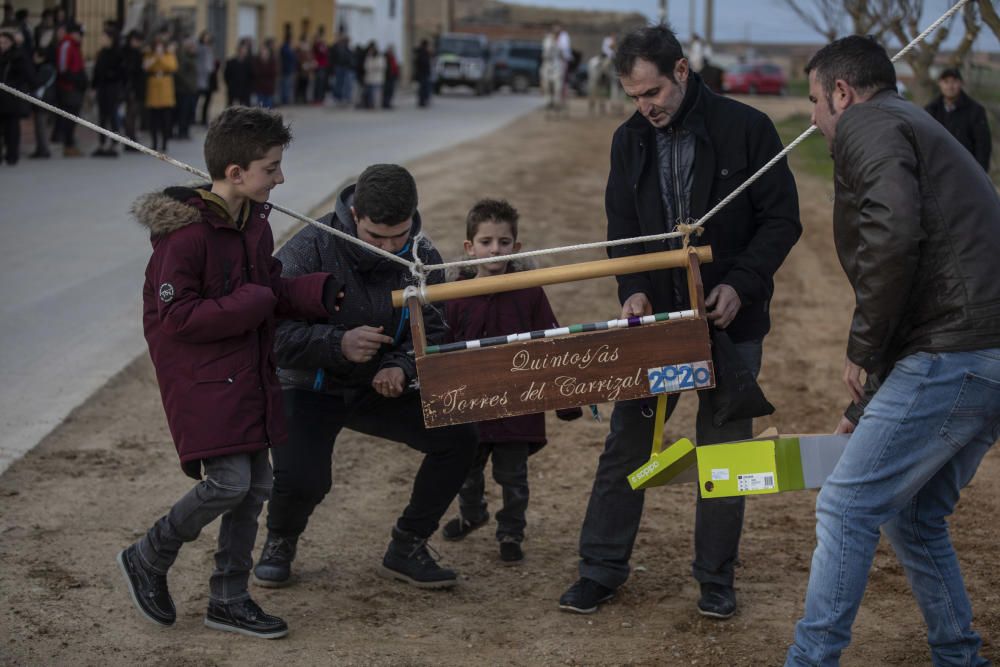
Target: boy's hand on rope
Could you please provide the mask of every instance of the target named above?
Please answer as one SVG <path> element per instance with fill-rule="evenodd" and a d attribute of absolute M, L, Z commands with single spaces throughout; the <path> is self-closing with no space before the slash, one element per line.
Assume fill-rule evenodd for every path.
<path fill-rule="evenodd" d="M 855 429 L 856 425 L 849 419 L 845 416 L 842 416 L 840 421 L 837 427 L 834 432 L 834 434 L 848 434 L 852 433 Z"/>
<path fill-rule="evenodd" d="M 653 314 L 652 306 L 646 294 L 639 292 L 632 295 L 623 303 L 621 316 L 622 318 L 639 317 Z"/>
<path fill-rule="evenodd" d="M 718 284 L 709 294 L 705 300 L 707 311 L 707 317 L 720 329 L 724 329 L 731 323 L 738 313 L 742 304 L 739 296 L 734 288 L 726 284 Z"/>
<path fill-rule="evenodd" d="M 373 379 L 372 386 L 377 393 L 385 397 L 392 398 L 400 396 L 403 391 L 405 383 L 405 373 L 400 367 L 391 366 L 380 370 Z"/>
<path fill-rule="evenodd" d="M 371 360 L 375 356 L 382 345 L 392 343 L 394 339 L 381 333 L 382 327 L 373 327 L 365 325 L 348 330 L 343 336 L 341 343 L 342 354 L 347 360 L 357 363 L 364 363 Z"/>

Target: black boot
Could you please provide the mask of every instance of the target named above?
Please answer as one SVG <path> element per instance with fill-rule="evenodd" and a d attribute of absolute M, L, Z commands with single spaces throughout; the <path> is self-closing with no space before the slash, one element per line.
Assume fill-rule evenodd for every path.
<path fill-rule="evenodd" d="M 295 557 L 298 537 L 286 538 L 268 533 L 260 558 L 253 572 L 255 583 L 261 586 L 271 588 L 278 588 L 286 586 L 291 583 L 291 564 Z"/>
<path fill-rule="evenodd" d="M 137 547 L 133 545 L 118 553 L 117 561 L 125 577 L 130 595 L 135 605 L 142 615 L 155 623 L 168 626 L 173 625 L 176 619 L 175 607 L 168 590 L 166 576 L 153 572 L 146 567 L 139 556 Z"/>
<path fill-rule="evenodd" d="M 421 588 L 448 588 L 457 584 L 457 575 L 453 570 L 440 567 L 429 551 L 426 538 L 422 538 L 412 533 L 405 532 L 393 527 L 392 539 L 385 554 L 379 573 L 383 576 L 405 582 Z"/>
<path fill-rule="evenodd" d="M 476 529 L 484 525 L 488 522 L 490 516 L 488 512 L 484 512 L 482 516 L 473 521 L 468 520 L 461 514 L 447 523 L 442 530 L 442 535 L 446 540 L 455 541 L 460 540 Z"/>
<path fill-rule="evenodd" d="M 234 632 L 255 637 L 269 639 L 276 639 L 288 635 L 288 626 L 281 618 L 268 614 L 261 609 L 257 603 L 249 598 L 240 601 L 227 604 L 210 601 L 204 623 L 208 627 L 224 631 Z"/>

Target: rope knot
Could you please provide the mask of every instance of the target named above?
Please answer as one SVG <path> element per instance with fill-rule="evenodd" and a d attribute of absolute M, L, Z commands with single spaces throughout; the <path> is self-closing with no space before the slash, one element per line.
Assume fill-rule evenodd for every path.
<path fill-rule="evenodd" d="M 703 226 L 689 218 L 689 222 L 677 223 L 674 230 L 682 234 L 682 247 L 685 249 L 689 247 L 689 243 L 691 235 L 698 237 L 705 231 Z"/>

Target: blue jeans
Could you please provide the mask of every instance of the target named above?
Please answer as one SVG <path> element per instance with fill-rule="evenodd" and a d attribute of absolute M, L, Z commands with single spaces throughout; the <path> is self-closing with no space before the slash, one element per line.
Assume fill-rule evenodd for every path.
<path fill-rule="evenodd" d="M 1000 348 L 967 352 L 933 353 L 918 352 L 899 361 L 866 409 L 839 462 L 817 498 L 817 546 L 813 556 L 804 616 L 796 626 L 794 643 L 787 654 L 786 665 L 836 665 L 851 636 L 851 627 L 863 595 L 881 527 L 904 568 L 927 625 L 933 665 L 979 666 L 991 664 L 979 655 L 980 637 L 971 627 L 972 612 L 946 522 L 957 503 L 961 489 L 971 480 L 982 458 L 1000 435 Z"/>
<path fill-rule="evenodd" d="M 626 477 L 649 460 L 654 426 L 655 398 L 616 402 L 611 418 L 610 431 L 600 458 L 580 537 L 580 576 L 594 580 L 612 589 L 624 584 L 630 573 L 629 561 L 638 531 L 644 503 L 644 491 L 632 491 Z M 697 581 L 732 586 L 745 507 L 745 497 L 702 499 L 699 494 L 696 503 L 694 576 Z M 697 444 L 713 444 L 752 437 L 752 419 L 735 420 L 718 427 L 714 426 L 707 401 L 699 395 L 700 403 L 696 423 Z M 756 377 L 761 365 L 762 340 L 735 344 L 737 352 Z M 677 393 L 668 397 L 667 414 L 668 420 L 679 398 Z"/>

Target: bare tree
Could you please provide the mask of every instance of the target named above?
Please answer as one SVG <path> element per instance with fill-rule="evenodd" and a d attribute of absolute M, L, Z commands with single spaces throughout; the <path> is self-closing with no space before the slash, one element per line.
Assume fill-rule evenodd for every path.
<path fill-rule="evenodd" d="M 950 65 L 953 67 L 959 67 L 963 64 L 971 49 L 982 27 L 982 23 L 977 16 L 977 3 L 970 2 L 963 7 L 963 21 L 965 32 L 962 39 L 950 58 Z"/>
<path fill-rule="evenodd" d="M 982 20 L 991 30 L 1000 40 L 1000 18 L 991 0 L 979 0 L 979 7 Z"/>
<path fill-rule="evenodd" d="M 954 16 L 953 16 L 923 41 L 917 44 L 903 57 L 913 70 L 915 86 L 913 92 L 915 101 L 921 104 L 927 103 L 935 93 L 935 83 L 930 71 L 941 46 L 948 36 Z M 894 0 L 900 11 L 888 27 L 890 31 L 902 45 L 908 44 L 923 31 L 922 19 L 924 14 L 924 0 Z"/>
<path fill-rule="evenodd" d="M 847 14 L 845 10 L 845 2 L 841 0 L 784 0 L 786 5 L 809 27 L 824 37 L 827 42 L 831 42 L 841 35 L 846 22 Z"/>

